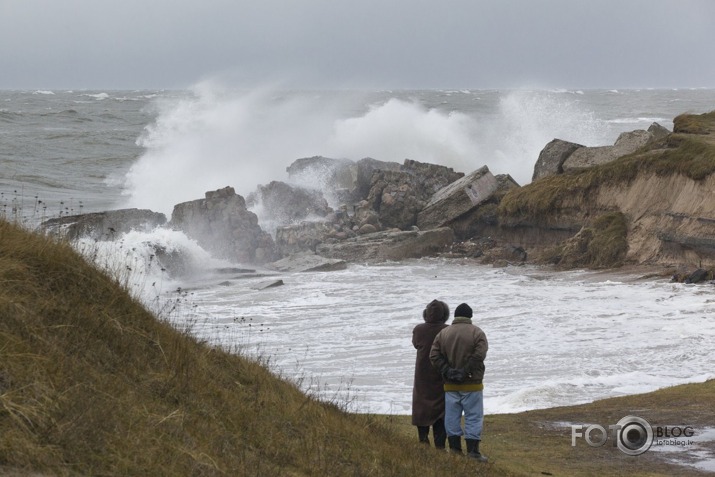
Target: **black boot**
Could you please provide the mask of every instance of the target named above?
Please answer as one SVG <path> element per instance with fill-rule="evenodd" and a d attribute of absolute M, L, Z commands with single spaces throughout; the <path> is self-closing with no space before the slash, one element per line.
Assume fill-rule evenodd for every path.
<path fill-rule="evenodd" d="M 488 458 L 480 453 L 479 447 L 480 445 L 480 440 L 472 439 L 466 439 L 467 453 L 468 457 L 473 458 L 481 462 L 487 462 Z"/>
<path fill-rule="evenodd" d="M 418 434 L 418 438 L 420 443 L 423 443 L 429 446 L 430 442 L 428 437 L 429 433 L 429 426 L 417 426 Z"/>
<path fill-rule="evenodd" d="M 461 436 L 448 436 L 448 441 L 450 449 L 450 453 L 451 452 L 462 454 L 461 441 Z"/>
<path fill-rule="evenodd" d="M 445 449 L 445 444 L 447 438 L 443 420 L 440 419 L 433 424 L 433 432 L 435 448 L 438 449 Z"/>

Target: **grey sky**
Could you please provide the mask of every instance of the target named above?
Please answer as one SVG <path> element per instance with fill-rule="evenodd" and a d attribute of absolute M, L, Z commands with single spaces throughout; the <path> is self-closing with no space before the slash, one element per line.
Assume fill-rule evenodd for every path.
<path fill-rule="evenodd" d="M 0 0 L 0 89 L 62 89 L 183 88 L 209 77 L 220 76 L 238 84 L 280 83 L 286 86 L 326 88 L 488 88 L 544 87 L 555 88 L 715 87 L 715 0 L 385 0 Z"/>

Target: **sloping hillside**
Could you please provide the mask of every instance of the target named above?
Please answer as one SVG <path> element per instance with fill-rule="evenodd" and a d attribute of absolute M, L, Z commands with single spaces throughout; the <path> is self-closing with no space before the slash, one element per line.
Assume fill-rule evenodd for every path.
<path fill-rule="evenodd" d="M 546 177 L 524 187 L 510 191 L 501 202 L 499 210 L 502 237 L 539 249 L 570 238 L 585 227 L 590 228 L 598 218 L 606 214 L 621 213 L 625 219 L 626 228 L 622 237 L 611 237 L 615 241 L 625 240 L 628 246 L 605 267 L 627 263 L 715 267 L 715 139 L 715 112 L 699 115 L 682 115 L 674 118 L 674 133 L 638 151 L 609 163 L 583 170 Z M 553 251 L 555 261 L 560 260 L 559 251 Z M 587 262 L 578 265 L 593 265 Z"/>
<path fill-rule="evenodd" d="M 656 423 L 679 423 L 694 426 L 700 433 L 714 426 L 712 404 L 715 381 L 672 388 L 645 395 L 599 401 L 593 404 L 508 415 L 485 416 L 485 450 L 491 461 L 486 465 L 419 445 L 408 416 L 391 417 L 348 414 L 338 404 L 319 403 L 256 363 L 213 348 L 153 317 L 111 279 L 86 264 L 69 246 L 29 233 L 0 220 L 0 475 L 23 477 L 108 475 L 137 476 L 440 476 L 597 475 L 702 475 L 694 468 L 671 463 L 656 451 L 635 458 L 621 453 L 613 445 L 594 449 L 584 445 L 572 447 L 570 433 L 558 422 L 610 422 L 634 411 Z M 677 460 L 688 462 L 689 450 L 677 454 Z"/>
<path fill-rule="evenodd" d="M 486 469 L 465 458 L 457 458 L 418 446 L 415 440 L 396 434 L 386 417 L 347 414 L 338 405 L 321 403 L 301 393 L 295 386 L 275 377 L 261 365 L 201 343 L 152 316 L 111 279 L 85 263 L 68 245 L 55 243 L 0 220 L 0 475 L 142 475 L 161 476 L 208 475 L 240 476 L 375 475 L 403 476 L 472 475 Z"/>

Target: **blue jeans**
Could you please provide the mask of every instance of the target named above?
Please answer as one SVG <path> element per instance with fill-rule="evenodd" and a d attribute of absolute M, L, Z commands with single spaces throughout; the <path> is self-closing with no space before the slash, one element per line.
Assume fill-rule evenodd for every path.
<path fill-rule="evenodd" d="M 483 424 L 483 391 L 472 392 L 450 391 L 445 393 L 445 423 L 446 431 L 448 436 L 459 436 L 464 435 L 466 439 L 472 439 L 481 440 L 481 435 Z M 461 426 L 461 417 L 464 412 L 464 432 Z"/>

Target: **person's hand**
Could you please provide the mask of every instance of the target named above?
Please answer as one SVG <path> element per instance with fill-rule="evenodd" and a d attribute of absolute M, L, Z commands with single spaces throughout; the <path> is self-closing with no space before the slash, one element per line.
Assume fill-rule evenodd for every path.
<path fill-rule="evenodd" d="M 467 374 L 464 369 L 460 368 L 450 368 L 446 371 L 445 376 L 446 381 L 457 383 L 463 382 L 467 376 Z"/>

